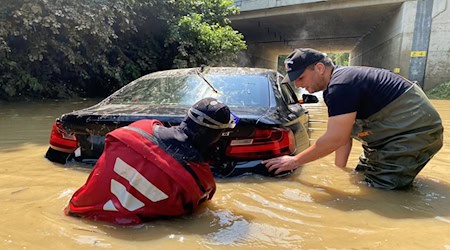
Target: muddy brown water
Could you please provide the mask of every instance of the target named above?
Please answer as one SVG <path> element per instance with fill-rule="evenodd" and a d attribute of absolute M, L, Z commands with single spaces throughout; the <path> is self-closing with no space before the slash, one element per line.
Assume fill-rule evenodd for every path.
<path fill-rule="evenodd" d="M 224 249 L 431 249 L 450 250 L 450 126 L 450 101 L 432 100 L 443 120 L 445 129 L 445 145 L 419 175 L 412 188 L 406 191 L 383 191 L 368 188 L 359 182 L 359 177 L 351 172 L 362 149 L 355 142 L 346 171 L 334 167 L 332 155 L 306 165 L 287 178 L 279 179 L 251 176 L 217 180 L 217 191 L 214 198 L 193 215 L 167 220 L 159 220 L 136 226 L 122 227 L 65 216 L 63 210 L 75 190 L 85 183 L 91 167 L 81 164 L 58 165 L 50 162 L 43 157 L 47 149 L 47 143 L 52 122 L 59 114 L 94 104 L 94 100 L 0 104 L 0 249 Z M 326 110 L 323 105 L 310 105 L 312 136 L 313 140 L 322 134 L 326 125 Z"/>

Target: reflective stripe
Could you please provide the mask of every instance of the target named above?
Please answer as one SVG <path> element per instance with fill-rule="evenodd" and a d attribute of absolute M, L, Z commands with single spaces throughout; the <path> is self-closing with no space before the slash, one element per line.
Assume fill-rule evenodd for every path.
<path fill-rule="evenodd" d="M 134 187 L 137 190 L 143 195 L 153 202 L 157 202 L 168 198 L 168 195 L 163 192 L 155 186 L 150 182 L 134 168 L 128 164 L 118 157 L 117 158 L 114 167 L 114 171 L 119 175 L 129 181 L 130 185 Z"/>
<path fill-rule="evenodd" d="M 157 140 L 154 136 L 147 133 L 139 128 L 135 127 L 127 126 L 123 127 L 122 128 L 122 129 L 129 130 L 136 132 L 144 137 L 155 144 L 159 146 L 159 144 Z"/>
<path fill-rule="evenodd" d="M 111 191 L 118 199 L 122 206 L 126 209 L 130 211 L 134 211 L 144 206 L 145 204 L 139 200 L 126 190 L 126 187 L 120 183 L 113 179 L 111 181 Z"/>
<path fill-rule="evenodd" d="M 137 127 L 126 126 L 121 128 L 124 129 L 136 132 L 141 135 L 145 138 L 149 140 L 153 143 L 158 146 L 162 149 L 168 154 L 172 156 L 176 161 L 184 167 L 186 171 L 190 173 L 197 184 L 202 193 L 206 192 L 199 178 L 196 173 L 186 162 L 179 154 L 170 150 L 170 146 L 168 146 L 163 142 L 156 137 L 152 135 L 151 135 Z"/>
<path fill-rule="evenodd" d="M 104 204 L 103 209 L 103 210 L 108 211 L 118 211 L 117 208 L 116 208 L 111 200 L 110 200 Z"/>

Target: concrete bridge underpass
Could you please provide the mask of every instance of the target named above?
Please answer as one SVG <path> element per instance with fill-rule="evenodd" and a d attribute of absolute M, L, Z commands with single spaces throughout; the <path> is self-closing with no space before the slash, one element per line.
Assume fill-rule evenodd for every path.
<path fill-rule="evenodd" d="M 329 53 L 350 52 L 350 65 L 361 65 L 385 68 L 419 82 L 425 89 L 429 89 L 439 84 L 450 81 L 450 11 L 448 7 L 450 0 L 236 0 L 235 4 L 241 9 L 241 14 L 230 17 L 233 27 L 244 35 L 248 48 L 246 54 L 239 63 L 244 66 L 276 68 L 278 55 L 287 54 L 294 48 L 307 47 L 313 48 Z"/>

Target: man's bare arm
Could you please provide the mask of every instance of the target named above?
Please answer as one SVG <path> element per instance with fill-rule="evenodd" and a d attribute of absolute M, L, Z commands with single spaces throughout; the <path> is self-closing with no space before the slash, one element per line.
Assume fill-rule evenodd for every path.
<path fill-rule="evenodd" d="M 348 143 L 356 116 L 356 112 L 334 116 L 329 118 L 328 122 L 327 131 L 311 146 L 304 151 L 294 156 L 283 156 L 264 161 L 262 162 L 265 164 L 269 171 L 276 169 L 275 173 L 277 173 L 297 168 L 304 164 L 321 158 L 335 151 L 342 146 Z"/>
<path fill-rule="evenodd" d="M 353 139 L 349 138 L 347 143 L 340 147 L 335 151 L 335 164 L 336 166 L 344 168 L 346 166 L 350 152 L 351 152 L 352 144 L 352 140 Z"/>
<path fill-rule="evenodd" d="M 316 142 L 316 143 L 301 153 L 297 155 L 299 166 L 309 162 L 316 160 L 325 156 L 335 151 L 340 147 L 346 144 L 350 137 L 353 126 L 356 116 L 356 112 L 345 114 L 330 117 L 328 120 L 327 131 Z"/>

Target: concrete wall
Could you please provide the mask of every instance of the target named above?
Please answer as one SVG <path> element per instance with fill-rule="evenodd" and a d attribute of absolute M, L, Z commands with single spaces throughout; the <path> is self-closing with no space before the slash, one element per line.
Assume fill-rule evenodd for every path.
<path fill-rule="evenodd" d="M 412 42 L 412 37 L 414 26 L 416 2 L 405 2 L 397 12 L 393 12 L 390 17 L 384 20 L 380 20 L 380 23 L 369 33 L 361 39 L 351 52 L 350 65 L 356 65 L 373 66 L 387 69 L 400 74 L 406 77 L 408 76 L 409 62 L 409 54 Z"/>
<path fill-rule="evenodd" d="M 410 61 L 410 56 L 412 44 L 417 3 L 416 1 L 406 1 L 397 12 L 392 13 L 391 17 L 381 22 L 369 33 L 361 39 L 351 52 L 350 65 L 368 65 L 388 69 L 405 77 L 408 77 Z M 450 81 L 450 0 L 434 0 L 432 26 L 425 77 L 425 84 L 424 89 L 430 89 L 442 83 Z"/>
<path fill-rule="evenodd" d="M 247 52 L 241 56 L 239 65 L 277 69 L 277 59 L 279 54 L 286 54 L 294 47 L 310 47 L 328 52 L 351 51 L 350 65 L 358 65 L 373 66 L 387 69 L 409 78 L 417 8 L 417 0 L 271 0 L 235 0 L 236 5 L 241 7 L 241 15 L 234 17 L 234 22 L 240 22 L 238 26 L 246 31 L 248 48 Z M 424 89 L 428 90 L 439 84 L 450 81 L 450 0 L 433 0 L 431 30 L 425 72 Z M 269 28 L 280 36 L 280 41 L 273 41 L 273 37 L 267 37 L 273 32 L 268 32 Z M 291 31 L 299 27 L 305 28 L 305 37 Z M 316 25 L 316 21 L 321 21 L 330 25 Z M 328 48 L 340 48 L 340 51 L 328 51 Z M 341 36 L 347 40 L 340 40 Z M 265 26 L 261 29 L 260 24 Z"/>
<path fill-rule="evenodd" d="M 434 0 L 433 11 L 433 17 L 431 34 L 428 55 L 428 61 L 425 75 L 426 79 L 425 84 L 428 89 L 445 82 L 450 82 L 450 0 Z"/>
<path fill-rule="evenodd" d="M 253 67 L 262 68 L 277 69 L 278 57 L 280 53 L 279 51 L 268 47 L 263 44 L 251 43 L 247 43 L 247 50 L 239 55 L 237 65 L 245 67 Z"/>
<path fill-rule="evenodd" d="M 241 11 L 256 10 L 272 8 L 293 5 L 304 4 L 308 3 L 323 2 L 327 0 L 235 0 L 235 4 L 239 7 Z"/>

